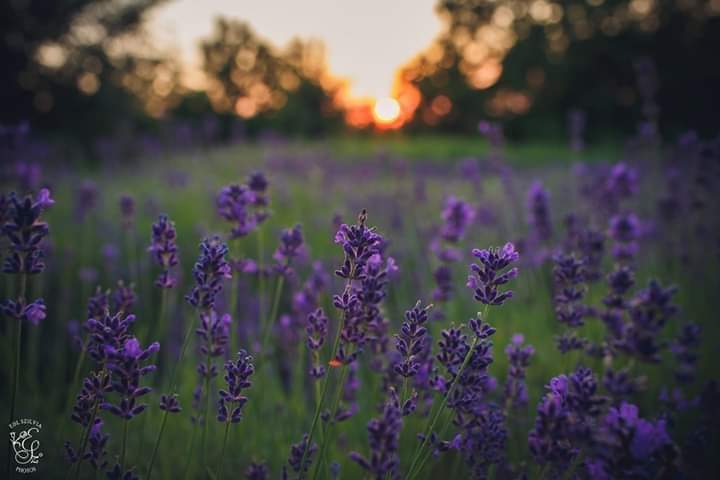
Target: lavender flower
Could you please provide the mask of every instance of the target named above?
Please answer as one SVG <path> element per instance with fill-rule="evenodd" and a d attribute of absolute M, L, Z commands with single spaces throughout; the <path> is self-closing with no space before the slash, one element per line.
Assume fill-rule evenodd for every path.
<path fill-rule="evenodd" d="M 369 460 L 357 452 L 350 452 L 349 457 L 379 480 L 389 477 L 393 479 L 400 478 L 398 470 L 399 464 L 399 458 L 398 454 L 400 433 L 402 428 L 402 412 L 395 402 L 391 400 L 385 403 L 381 417 L 372 419 L 367 426 L 371 452 Z"/>
<path fill-rule="evenodd" d="M 412 309 L 405 312 L 405 320 L 402 325 L 400 333 L 395 336 L 396 340 L 395 345 L 398 352 L 402 355 L 403 359 L 400 363 L 394 365 L 394 371 L 398 374 L 406 378 L 413 377 L 419 372 L 420 364 L 415 357 L 425 349 L 425 343 L 430 340 L 427 335 L 427 328 L 424 326 L 428 319 L 428 311 L 432 308 L 432 304 L 422 308 L 420 299 Z"/>
<path fill-rule="evenodd" d="M 151 355 L 159 350 L 160 346 L 158 342 L 154 342 L 146 349 L 142 349 L 139 342 L 136 338 L 132 337 L 127 339 L 121 349 L 116 349 L 111 346 L 106 346 L 106 353 L 108 357 L 107 369 L 111 372 L 112 384 L 112 390 L 120 395 L 120 401 L 118 405 L 108 402 L 102 402 L 100 408 L 127 420 L 131 419 L 142 412 L 148 405 L 137 403 L 138 399 L 151 391 L 151 387 L 140 387 L 140 378 L 156 370 L 156 366 L 151 364 L 143 366 L 142 362 L 148 360 Z"/>
<path fill-rule="evenodd" d="M 110 357 L 109 352 L 121 350 L 126 341 L 130 339 L 130 328 L 136 318 L 134 315 L 125 315 L 122 311 L 112 315 L 106 310 L 102 317 L 98 318 L 89 318 L 85 323 L 85 328 L 88 333 L 88 343 L 87 348 L 91 358 L 97 362 L 100 366 L 104 366 Z"/>
<path fill-rule="evenodd" d="M 261 189 L 259 179 L 250 179 L 253 182 L 252 189 L 245 185 L 232 185 L 222 188 L 216 200 L 216 204 L 218 212 L 224 219 L 234 224 L 231 233 L 232 238 L 244 237 L 253 231 L 261 223 L 267 218 L 267 212 L 257 209 L 258 206 L 263 206 L 267 203 L 264 194 L 264 189 Z"/>
<path fill-rule="evenodd" d="M 528 437 L 530 450 L 537 463 L 552 466 L 554 475 L 566 468 L 578 453 L 581 447 L 591 442 L 594 429 L 606 399 L 597 395 L 597 382 L 590 369 L 581 367 L 570 376 L 562 375 L 553 378 L 547 386 L 548 392 L 539 403 L 535 425 Z"/>
<path fill-rule="evenodd" d="M 640 418 L 637 406 L 623 402 L 618 408 L 610 408 L 597 430 L 595 456 L 586 463 L 588 472 L 593 478 L 601 479 L 622 478 L 656 478 L 663 475 L 671 475 L 675 469 L 674 462 L 676 454 L 674 445 L 667 431 L 664 419 L 653 422 Z"/>
<path fill-rule="evenodd" d="M 212 358 L 222 356 L 225 352 L 229 337 L 229 330 L 231 322 L 231 318 L 229 314 L 225 314 L 220 316 L 212 309 L 209 313 L 201 313 L 200 319 L 202 324 L 196 330 L 196 334 L 201 338 L 202 342 L 200 348 L 201 353 L 207 357 Z M 213 364 L 200 363 L 198 367 L 198 373 L 202 376 L 208 378 L 212 378 L 217 375 L 216 366 Z"/>
<path fill-rule="evenodd" d="M 250 378 L 254 372 L 254 366 L 252 362 L 252 357 L 248 355 L 246 351 L 242 350 L 238 352 L 238 358 L 235 362 L 231 361 L 227 361 L 225 365 L 226 374 L 224 378 L 227 384 L 227 390 L 221 389 L 219 392 L 220 398 L 218 402 L 218 421 L 235 423 L 239 422 L 242 417 L 242 409 L 247 401 L 247 397 L 242 394 L 243 391 L 251 386 Z"/>
<path fill-rule="evenodd" d="M 473 290 L 475 299 L 480 302 L 487 305 L 501 305 L 508 299 L 512 297 L 512 291 L 508 290 L 504 292 L 498 291 L 498 287 L 507 283 L 517 276 L 519 270 L 515 267 L 503 273 L 500 272 L 512 263 L 518 260 L 519 256 L 512 243 L 507 243 L 501 248 L 490 248 L 485 250 L 473 249 L 471 254 L 480 260 L 481 265 L 471 264 L 471 270 L 475 275 L 471 274 L 468 278 L 467 286 Z"/>
<path fill-rule="evenodd" d="M 119 202 L 122 219 L 123 226 L 126 228 L 130 228 L 134 223 L 135 211 L 135 201 L 133 197 L 125 194 L 120 197 L 120 202 Z"/>
<path fill-rule="evenodd" d="M 278 262 L 277 269 L 281 274 L 286 274 L 291 271 L 289 266 L 291 261 L 296 258 L 305 254 L 304 241 L 300 224 L 295 227 L 283 230 L 280 239 L 280 244 L 272 257 Z"/>
<path fill-rule="evenodd" d="M 552 236 L 552 224 L 550 219 L 549 194 L 543 186 L 542 181 L 536 180 L 532 184 L 528 192 L 527 201 L 529 215 L 528 222 L 532 229 L 532 236 L 535 242 L 542 243 L 548 241 Z"/>
<path fill-rule="evenodd" d="M 367 227 L 365 223 L 367 219 L 367 213 L 364 209 L 359 215 L 357 224 L 349 226 L 343 223 L 335 236 L 335 243 L 341 244 L 345 255 L 343 265 L 334 273 L 340 277 L 353 280 L 360 279 L 365 272 L 365 266 L 372 256 L 381 253 L 381 247 L 384 239 L 371 228 Z"/>
<path fill-rule="evenodd" d="M 50 192 L 46 189 L 41 189 L 34 201 L 29 195 L 23 200 L 19 200 L 14 193 L 10 194 L 10 207 L 6 215 L 8 219 L 2 226 L 2 232 L 9 242 L 10 251 L 3 264 L 3 272 L 15 274 L 36 274 L 44 271 L 45 265 L 43 261 L 44 253 L 41 246 L 42 242 L 49 234 L 48 224 L 40 219 L 41 214 L 53 205 L 54 201 L 50 196 Z"/>
<path fill-rule="evenodd" d="M 528 397 L 527 388 L 525 384 L 525 372 L 535 351 L 531 345 L 524 345 L 524 338 L 522 334 L 513 335 L 511 343 L 506 347 L 505 352 L 508 358 L 509 367 L 507 381 L 505 387 L 505 400 L 507 405 L 518 407 L 526 405 L 528 401 Z"/>
<path fill-rule="evenodd" d="M 451 196 L 446 199 L 444 208 L 442 212 L 442 218 L 444 222 L 440 230 L 440 237 L 447 242 L 458 243 L 464 235 L 467 228 L 472 222 L 475 216 L 475 212 L 470 204 L 453 196 Z"/>
<path fill-rule="evenodd" d="M 0 302 L 0 311 L 10 318 L 13 318 L 19 321 L 24 321 L 28 322 L 34 326 L 38 326 L 40 322 L 46 318 L 46 306 L 43 299 L 37 299 L 26 305 L 24 299 L 21 299 L 17 301 L 7 299 Z"/>
<path fill-rule="evenodd" d="M 200 246 L 200 255 L 192 270 L 196 283 L 191 292 L 185 298 L 192 305 L 198 308 L 206 309 L 210 309 L 214 308 L 216 297 L 222 290 L 222 280 L 231 278 L 231 271 L 230 266 L 225 258 L 228 251 L 226 244 L 221 241 L 219 237 L 216 236 L 204 239 Z"/>
<path fill-rule="evenodd" d="M 171 269 L 179 263 L 176 241 L 176 232 L 174 222 L 170 221 L 166 215 L 160 215 L 157 222 L 152 225 L 152 230 L 151 245 L 147 248 L 159 266 L 163 270 L 156 280 L 155 285 L 161 288 L 171 288 L 175 285 L 177 280 L 171 273 Z"/>
<path fill-rule="evenodd" d="M 131 313 L 134 305 L 137 299 L 134 289 L 134 284 L 130 284 L 126 286 L 122 280 L 119 280 L 116 288 L 112 295 L 112 306 L 115 311 L 126 313 Z"/>
<path fill-rule="evenodd" d="M 679 382 L 684 383 L 689 383 L 693 381 L 695 377 L 695 369 L 698 358 L 697 354 L 694 350 L 699 346 L 701 329 L 699 325 L 689 322 L 682 325 L 680 333 L 676 339 L 672 342 L 670 348 L 675 357 L 678 364 L 676 370 L 676 377 Z"/>
<path fill-rule="evenodd" d="M 89 424 L 93 416 L 93 411 L 96 405 L 103 403 L 106 394 L 111 391 L 110 378 L 105 372 L 92 372 L 82 381 L 82 387 L 73 406 L 71 414 L 71 419 L 75 422 L 85 427 Z"/>
<path fill-rule="evenodd" d="M 81 183 L 75 193 L 75 216 L 80 222 L 84 222 L 87 214 L 96 208 L 99 200 L 99 194 L 97 186 L 92 180 L 84 180 Z"/>
<path fill-rule="evenodd" d="M 103 433 L 102 428 L 104 424 L 101 418 L 95 418 L 93 425 L 90 429 L 88 434 L 86 452 L 77 451 L 71 446 L 70 442 L 65 442 L 65 448 L 68 459 L 72 464 L 80 461 L 88 460 L 95 471 L 104 469 L 107 465 L 107 461 L 104 458 L 107 453 L 105 449 L 110 434 Z"/>
<path fill-rule="evenodd" d="M 325 342 L 328 331 L 328 320 L 323 310 L 319 308 L 314 312 L 308 314 L 306 327 L 307 337 L 307 346 L 312 351 L 314 363 L 309 372 L 314 379 L 318 379 L 324 376 L 325 372 L 325 368 L 319 361 L 319 351 Z"/>
<path fill-rule="evenodd" d="M 448 301 L 452 294 L 452 272 L 450 264 L 459 261 L 462 256 L 458 246 L 468 226 L 475 217 L 475 212 L 471 205 L 464 201 L 453 196 L 449 196 L 446 201 L 442 216 L 444 222 L 440 230 L 439 235 L 431 244 L 431 249 L 442 263 L 434 272 L 437 287 L 433 293 L 433 298 L 437 301 Z"/>
<path fill-rule="evenodd" d="M 586 288 L 584 284 L 585 278 L 584 261 L 578 259 L 571 255 L 558 254 L 553 259 L 555 264 L 553 270 L 554 285 L 556 290 L 554 297 L 555 305 L 555 314 L 559 321 L 571 327 L 578 327 L 584 324 L 583 318 L 586 314 L 586 308 L 580 303 L 585 294 Z"/>
<path fill-rule="evenodd" d="M 267 480 L 269 476 L 268 467 L 263 463 L 251 462 L 244 474 L 247 480 Z"/>
<path fill-rule="evenodd" d="M 637 217 L 631 213 L 617 215 L 611 218 L 610 222 L 609 235 L 614 241 L 613 250 L 613 256 L 620 262 L 632 261 L 637 253 L 638 249 L 637 239 L 640 237 L 640 223 Z"/>
<path fill-rule="evenodd" d="M 294 472 L 298 474 L 297 478 L 302 478 L 309 470 L 313 460 L 313 455 L 318 449 L 317 444 L 308 445 L 308 435 L 306 432 L 301 441 L 291 446 L 290 456 L 288 462 Z M 287 479 L 287 472 L 284 467 L 283 474 L 283 479 Z"/>

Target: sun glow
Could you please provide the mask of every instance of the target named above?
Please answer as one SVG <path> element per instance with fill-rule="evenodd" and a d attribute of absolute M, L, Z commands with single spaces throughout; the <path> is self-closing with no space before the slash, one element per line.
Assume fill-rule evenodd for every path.
<path fill-rule="evenodd" d="M 396 99 L 389 97 L 378 99 L 375 103 L 372 111 L 375 122 L 379 125 L 390 125 L 397 121 L 401 112 L 401 108 L 399 103 Z"/>

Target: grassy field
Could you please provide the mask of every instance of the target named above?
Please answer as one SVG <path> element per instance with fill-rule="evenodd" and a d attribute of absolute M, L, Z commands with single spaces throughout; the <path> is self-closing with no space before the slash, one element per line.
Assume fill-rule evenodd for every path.
<path fill-rule="evenodd" d="M 291 311 L 292 296 L 310 273 L 311 260 L 319 260 L 330 273 L 342 263 L 343 251 L 334 241 L 333 216 L 351 224 L 361 209 L 368 209 L 368 221 L 389 241 L 387 252 L 399 262 L 399 275 L 391 280 L 382 309 L 391 335 L 399 330 L 404 312 L 420 300 L 429 303 L 434 285 L 432 273 L 439 263 L 428 247 L 440 224 L 444 198 L 451 194 L 470 202 L 484 217 L 471 224 L 462 241 L 463 260 L 452 265 L 455 288 L 453 300 L 434 306 L 446 319 L 429 324 L 434 343 L 444 328 L 466 322 L 482 309 L 465 286 L 471 248 L 488 248 L 528 236 L 525 194 L 533 180 L 541 179 L 549 193 L 554 237 L 541 248 L 556 249 L 564 237 L 563 218 L 572 211 L 594 217 L 596 207 L 579 196 L 572 166 L 579 159 L 595 164 L 620 160 L 620 148 L 608 144 L 580 156 L 561 146 L 510 146 L 505 153 L 504 174 L 484 160 L 488 147 L 483 141 L 444 138 L 388 139 L 382 141 L 339 139 L 317 144 L 247 145 L 174 153 L 166 158 L 129 159 L 128 165 L 68 171 L 59 166 L 46 168 L 43 179 L 50 187 L 57 204 L 45 215 L 51 230 L 47 272 L 31 278 L 30 297 L 44 296 L 49 315 L 39 326 L 25 329 L 22 352 L 18 418 L 34 418 L 43 423 L 40 478 L 62 478 L 70 467 L 63 459 L 65 439 L 77 444 L 83 429 L 68 419 L 68 410 L 80 385 L 74 375 L 79 356 L 68 327 L 84 321 L 87 299 L 97 285 L 111 289 L 119 279 L 134 283 L 137 294 L 135 332 L 143 345 L 159 340 L 158 371 L 145 379 L 156 389 L 146 398 L 151 407 L 130 422 L 126 457 L 143 479 L 163 414 L 157 407 L 160 394 L 166 392 L 169 369 L 176 361 L 183 333 L 198 314 L 182 299 L 192 286 L 191 270 L 201 238 L 215 232 L 226 238 L 230 226 L 215 212 L 215 195 L 225 185 L 244 182 L 247 174 L 258 169 L 269 175 L 271 216 L 259 231 L 230 244 L 232 255 L 270 263 L 281 229 L 301 224 L 310 259 L 296 265 L 297 277 L 278 292 L 278 276 L 270 276 L 262 287 L 254 276 L 238 274 L 240 280 L 226 281 L 220 308 L 228 311 L 234 285 L 237 298 L 234 344 L 255 353 L 257 370 L 241 422 L 231 426 L 224 466 L 225 477 L 238 478 L 251 461 L 267 462 L 273 478 L 279 478 L 291 448 L 310 427 L 318 395 L 305 372 L 307 366 L 297 342 L 284 343 L 274 336 L 278 349 L 271 359 L 259 353 L 258 312 L 270 312 L 276 293 L 279 299 L 276 322 Z M 504 306 L 491 308 L 488 320 L 497 330 L 489 373 L 498 380 L 498 389 L 489 397 L 500 402 L 508 368 L 504 350 L 513 335 L 520 332 L 536 350 L 526 374 L 530 401 L 507 417 L 508 458 L 517 471 L 527 470 L 532 479 L 538 476 L 527 449 L 527 434 L 534 426 L 536 407 L 550 378 L 584 364 L 600 375 L 607 364 L 579 352 L 560 354 L 554 338 L 565 330 L 554 315 L 551 260 L 535 264 L 522 252 L 519 277 L 511 284 L 516 296 Z M 718 323 L 714 320 L 718 305 L 718 257 L 703 254 L 701 244 L 687 244 L 688 263 L 667 250 L 664 240 L 684 239 L 680 225 L 657 231 L 642 241 L 634 291 L 645 286 L 651 277 L 680 288 L 675 300 L 682 310 L 661 333 L 668 341 L 677 335 L 682 321 L 694 321 L 702 326 L 697 381 L 688 388 L 688 394 L 697 394 L 704 380 L 716 377 Z M 179 367 L 179 391 L 183 412 L 169 417 L 153 478 L 200 478 L 217 475 L 224 427 L 215 420 L 212 404 L 205 453 L 200 450 L 201 427 L 192 423 L 192 394 L 197 382 L 196 366 L 200 360 L 195 338 Z M 366 425 L 385 398 L 382 373 L 371 369 L 369 353 L 359 358 L 357 413 L 337 427 L 335 441 L 327 447 L 327 460 L 340 463 L 340 478 L 370 478 L 346 453 L 352 450 L 368 453 Z M 153 222 L 164 212 L 175 222 L 180 256 L 180 281 L 169 293 L 166 314 L 160 315 L 161 291 L 151 284 L 158 270 L 146 251 Z M 619 355 L 613 366 L 630 366 L 634 375 L 647 377 L 646 389 L 630 398 L 649 419 L 664 411 L 658 400 L 661 390 L 673 386 L 674 355 L 666 349 L 659 364 L 640 363 Z M 654 220 L 657 199 L 664 187 L 659 159 L 656 164 L 641 164 L 641 189 L 628 203 L 641 219 Z M 416 413 L 405 418 L 399 446 L 401 471 L 406 472 L 428 418 Z M 455 450 L 424 468 L 421 478 L 467 478 L 468 470 Z M 334 333 L 339 321 L 330 296 L 343 292 L 343 281 L 335 277 L 320 297 Z M 98 202 L 80 219 L 77 190 L 87 180 L 94 182 Z M 121 421 L 103 414 L 109 434 L 108 459 L 115 457 L 120 448 Z M 132 226 L 122 227 L 118 204 L 122 194 L 134 197 L 137 211 Z M 607 330 L 598 319 L 591 319 L 577 333 L 599 343 Z M 600 307 L 607 289 L 603 280 L 591 286 L 584 303 Z M 14 350 L 12 330 L 6 323 L 4 330 L 3 365 L 10 366 Z M 459 164 L 468 156 L 480 157 L 477 177 L 465 175 Z M 685 435 L 697 413 L 689 411 L 677 425 L 678 438 Z M 3 275 L 1 290 L 11 297 L 15 288 L 13 276 Z M 11 385 L 11 369 L 3 368 L 3 385 Z M 93 366 L 86 358 L 79 371 L 85 376 Z M 92 478 L 91 468 L 85 464 L 79 477 Z M 602 270 L 609 272 L 613 261 L 606 257 Z M 329 478 L 329 469 L 319 469 L 318 478 Z M 222 382 L 222 374 L 213 380 L 215 392 Z M 451 421 L 446 411 L 440 423 Z"/>

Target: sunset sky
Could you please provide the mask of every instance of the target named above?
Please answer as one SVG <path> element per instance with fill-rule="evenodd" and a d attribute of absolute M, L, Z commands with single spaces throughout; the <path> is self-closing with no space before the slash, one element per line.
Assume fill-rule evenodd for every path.
<path fill-rule="evenodd" d="M 211 33 L 215 16 L 223 16 L 248 21 L 260 36 L 282 46 L 295 36 L 322 39 L 326 46 L 330 70 L 335 75 L 351 80 L 351 96 L 381 98 L 390 95 L 395 71 L 430 43 L 441 30 L 442 25 L 434 10 L 435 0 L 307 0 L 303 1 L 281 0 L 175 0 L 157 9 L 151 19 L 150 30 L 163 46 L 177 46 L 189 69 L 199 65 L 198 41 Z"/>

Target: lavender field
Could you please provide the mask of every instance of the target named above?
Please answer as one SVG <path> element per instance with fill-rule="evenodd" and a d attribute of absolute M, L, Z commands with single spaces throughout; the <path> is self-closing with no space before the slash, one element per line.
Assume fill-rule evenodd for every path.
<path fill-rule="evenodd" d="M 716 211 L 720 178 L 720 142 L 688 133 L 672 141 L 649 135 L 629 139 L 624 146 L 597 153 L 582 147 L 582 130 L 574 133 L 572 148 L 517 150 L 505 144 L 499 124 L 482 123 L 484 138 L 472 155 L 438 158 L 389 150 L 339 154 L 331 143 L 270 141 L 217 147 L 164 145 L 119 165 L 110 161 L 90 169 L 37 164 L 19 157 L 3 166 L 2 198 L 2 404 L 10 419 L 33 419 L 42 424 L 31 440 L 13 436 L 6 452 L 7 478 L 131 478 L 361 479 L 504 478 L 709 478 L 718 468 L 718 337 L 720 221 Z M 167 159 L 151 163 L 142 155 Z"/>

